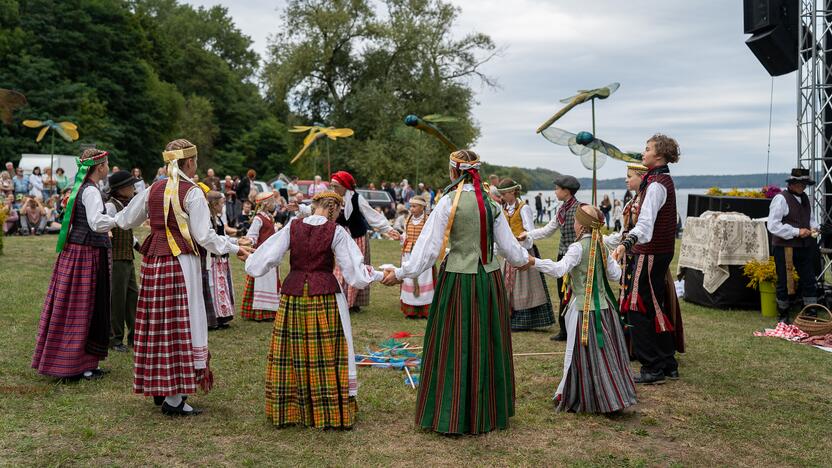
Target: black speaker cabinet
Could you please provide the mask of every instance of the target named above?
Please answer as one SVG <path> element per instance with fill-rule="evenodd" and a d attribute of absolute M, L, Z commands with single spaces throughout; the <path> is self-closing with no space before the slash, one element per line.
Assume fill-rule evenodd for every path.
<path fill-rule="evenodd" d="M 755 34 L 747 40 L 746 44 L 771 76 L 780 76 L 797 70 L 798 64 L 798 39 L 797 34 L 793 34 L 781 24 L 763 32 Z"/>
<path fill-rule="evenodd" d="M 690 193 L 688 200 L 687 216 L 692 217 L 697 217 L 706 211 L 733 212 L 743 213 L 751 218 L 760 218 L 767 217 L 770 203 L 770 199 L 762 198 L 731 197 L 723 196 L 695 195 Z"/>

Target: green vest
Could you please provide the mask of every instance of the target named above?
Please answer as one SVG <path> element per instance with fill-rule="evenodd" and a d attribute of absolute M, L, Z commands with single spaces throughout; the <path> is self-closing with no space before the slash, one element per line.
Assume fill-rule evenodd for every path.
<path fill-rule="evenodd" d="M 586 236 L 578 241 L 581 245 L 583 249 L 582 257 L 580 263 L 569 272 L 572 290 L 572 297 L 576 300 L 575 305 L 578 312 L 582 311 L 584 306 L 586 281 L 589 264 L 589 256 L 591 240 L 591 236 Z M 604 285 L 595 284 L 594 287 L 598 290 L 600 299 L 601 309 L 607 309 L 611 306 L 607 299 Z M 606 268 L 606 257 L 602 263 Z M 597 255 L 603 254 L 600 251 Z M 590 310 L 595 309 L 591 306 Z"/>
<path fill-rule="evenodd" d="M 450 249 L 445 267 L 446 272 L 473 274 L 478 273 L 478 267 L 481 262 L 480 233 L 480 221 L 476 195 L 474 191 L 462 191 L 447 245 Z M 499 264 L 491 252 L 487 263 L 483 265 L 485 271 L 489 273 L 499 269 Z M 492 203 L 487 197 L 487 193 L 484 193 L 486 209 L 490 210 L 495 220 L 500 214 L 501 210 Z M 493 226 L 487 226 L 488 234 L 488 239 L 493 239 Z M 446 196 L 455 197 L 455 192 L 451 191 Z"/>

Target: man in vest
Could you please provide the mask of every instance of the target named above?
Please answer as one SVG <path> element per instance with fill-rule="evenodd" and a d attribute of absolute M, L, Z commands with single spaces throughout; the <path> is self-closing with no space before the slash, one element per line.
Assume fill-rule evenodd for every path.
<path fill-rule="evenodd" d="M 679 375 L 675 353 L 677 348 L 673 322 L 679 322 L 675 289 L 666 287 L 669 267 L 675 252 L 676 216 L 675 187 L 667 164 L 679 161 L 679 146 L 675 140 L 665 135 L 657 134 L 648 140 L 641 161 L 648 169 L 638 190 L 639 214 L 637 222 L 613 253 L 615 261 L 621 261 L 628 252 L 634 256 L 627 266 L 626 292 L 620 311 L 626 314 L 630 329 L 633 357 L 641 362 L 640 375 L 635 376 L 634 381 L 640 384 L 664 383 L 666 378 L 677 379 Z"/>
<path fill-rule="evenodd" d="M 775 196 L 771 201 L 767 223 L 767 229 L 772 235 L 773 254 L 776 266 L 777 278 L 776 294 L 778 313 L 778 321 L 790 324 L 789 309 L 797 293 L 801 294 L 804 305 L 817 303 L 816 284 L 816 274 L 814 265 L 817 260 L 816 242 L 812 233 L 817 230 L 818 226 L 811 216 L 811 203 L 805 192 L 806 187 L 815 183 L 810 177 L 808 169 L 796 168 L 791 171 L 791 176 L 787 181 L 787 190 Z M 799 278 L 796 286 L 794 275 L 795 270 Z"/>
<path fill-rule="evenodd" d="M 189 405 L 185 398 L 200 388 L 207 392 L 212 387 L 213 379 L 209 364 L 207 316 L 203 296 L 202 267 L 198 246 L 216 255 L 232 253 L 245 260 L 251 250 L 241 245 L 236 245 L 225 236 L 218 236 L 211 226 L 209 208 L 203 190 L 191 181 L 197 170 L 197 147 L 187 140 L 179 139 L 169 143 L 162 155 L 167 166 L 167 178 L 159 180 L 134 198 L 127 207 L 116 215 L 116 222 L 121 229 L 135 228 L 150 219 L 150 233 L 142 245 L 141 286 L 137 308 L 134 347 L 134 378 L 133 389 L 135 393 L 151 396 L 164 414 L 172 416 L 194 416 L 202 412 Z"/>
<path fill-rule="evenodd" d="M 128 330 L 127 343 L 132 348 L 134 339 L 136 306 L 138 298 L 138 286 L 135 278 L 134 259 L 134 248 L 138 251 L 138 240 L 134 237 L 132 229 L 125 230 L 115 226 L 112 230 L 111 313 L 111 321 L 110 348 L 119 352 L 127 352 L 128 348 L 123 342 L 126 322 Z M 109 176 L 109 184 L 110 196 L 105 205 L 108 216 L 115 217 L 117 213 L 123 210 L 135 195 L 135 189 L 134 184 L 139 180 L 123 169 Z"/>
<path fill-rule="evenodd" d="M 374 210 L 366 199 L 356 191 L 356 182 L 352 175 L 345 171 L 339 171 L 331 175 L 330 188 L 344 198 L 345 205 L 337 220 L 338 224 L 346 228 L 364 256 L 364 263 L 370 265 L 371 261 L 369 238 L 369 231 L 374 228 L 391 239 L 400 241 L 400 234 L 390 224 L 384 215 Z M 369 288 L 357 289 L 349 285 L 344 280 L 337 267 L 334 273 L 341 283 L 348 302 L 350 313 L 359 311 L 360 307 L 369 305 Z M 305 215 L 311 212 L 307 206 L 300 211 Z"/>
<path fill-rule="evenodd" d="M 558 175 L 554 180 L 556 198 L 561 202 L 555 218 L 553 218 L 544 226 L 522 234 L 517 237 L 521 242 L 529 240 L 523 247 L 531 248 L 532 241 L 543 239 L 551 236 L 560 229 L 561 235 L 559 243 L 557 261 L 561 260 L 567 251 L 570 244 L 576 241 L 574 226 L 575 218 L 575 213 L 580 204 L 575 197 L 576 192 L 580 189 L 580 182 L 572 175 Z M 557 283 L 560 300 L 558 311 L 558 321 L 560 329 L 559 333 L 550 338 L 556 341 L 567 341 L 567 336 L 565 318 L 565 314 L 567 306 L 565 293 L 563 289 L 563 278 L 558 278 Z"/>

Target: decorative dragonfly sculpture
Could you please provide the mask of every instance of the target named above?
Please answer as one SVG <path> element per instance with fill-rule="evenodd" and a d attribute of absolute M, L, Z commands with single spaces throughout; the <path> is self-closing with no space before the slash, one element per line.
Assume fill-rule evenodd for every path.
<path fill-rule="evenodd" d="M 45 121 L 35 120 L 23 120 L 23 125 L 29 128 L 41 128 L 36 138 L 36 142 L 40 142 L 45 136 L 48 131 L 52 129 L 50 168 L 54 169 L 54 153 L 55 135 L 56 133 L 68 142 L 72 142 L 78 139 L 79 135 L 76 124 L 68 121 L 56 122 L 50 119 Z"/>
<path fill-rule="evenodd" d="M 560 102 L 568 105 L 561 109 L 536 129 L 536 133 L 541 133 L 573 108 L 592 99 L 594 107 L 594 99 L 606 99 L 620 87 L 619 83 L 615 82 L 603 87 L 590 90 L 579 90 L 577 94 L 571 97 L 563 99 Z M 594 120 L 594 109 L 593 111 L 593 122 Z"/>
<path fill-rule="evenodd" d="M 12 115 L 13 111 L 27 105 L 27 100 L 24 95 L 16 91 L 5 89 L 0 89 L 0 120 L 9 126 L 12 122 Z"/>
<path fill-rule="evenodd" d="M 349 137 L 354 135 L 354 130 L 347 128 L 341 128 L 314 126 L 295 126 L 288 132 L 297 133 L 309 132 L 303 142 L 303 146 L 290 162 L 290 165 L 294 163 L 318 140 L 325 137 L 334 140 L 341 138 Z"/>
<path fill-rule="evenodd" d="M 457 118 L 451 116 L 447 116 L 439 114 L 432 114 L 421 117 L 412 114 L 406 116 L 404 121 L 406 125 L 415 128 L 436 138 L 440 141 L 452 152 L 457 151 L 458 147 L 453 143 L 450 140 L 435 124 L 442 123 L 458 122 Z"/>
<path fill-rule="evenodd" d="M 595 137 L 591 132 L 583 131 L 576 134 L 554 127 L 549 127 L 542 132 L 544 137 L 553 143 L 569 147 L 570 151 L 581 158 L 581 161 L 585 168 L 593 170 L 593 159 L 595 170 L 603 166 L 608 156 L 612 158 L 629 163 L 641 163 L 642 155 L 637 152 L 625 152 L 611 144 Z M 594 158 L 592 154 L 593 150 L 598 152 Z"/>

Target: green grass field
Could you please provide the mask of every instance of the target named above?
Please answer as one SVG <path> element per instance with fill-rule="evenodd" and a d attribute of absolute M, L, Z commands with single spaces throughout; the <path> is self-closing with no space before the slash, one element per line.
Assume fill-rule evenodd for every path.
<path fill-rule="evenodd" d="M 638 388 L 639 404 L 632 410 L 613 417 L 555 413 L 550 399 L 561 375 L 562 356 L 516 357 L 516 414 L 509 429 L 477 437 L 444 437 L 416 429 L 413 420 L 415 391 L 404 385 L 400 372 L 369 368 L 359 369 L 359 422 L 353 430 L 343 432 L 293 428 L 277 430 L 264 417 L 264 366 L 272 324 L 233 320 L 231 329 L 212 332 L 209 338 L 216 383 L 214 392 L 190 399 L 206 413 L 196 418 L 173 419 L 163 416 L 148 399 L 132 394 L 132 354 L 113 353 L 102 365 L 112 372 L 100 381 L 65 384 L 37 375 L 30 366 L 39 315 L 55 258 L 54 237 L 6 238 L 5 253 L 0 259 L 0 465 L 160 465 L 401 465 L 694 466 L 829 465 L 832 370 L 832 354 L 775 339 L 751 337 L 752 332 L 772 323 L 755 311 L 712 310 L 682 303 L 689 352 L 680 357 L 681 380 L 659 386 Z M 398 310 L 398 290 L 373 285 L 371 307 L 352 317 L 357 350 L 384 339 L 393 331 L 421 332 L 425 322 L 405 321 Z M 563 351 L 563 345 L 549 341 L 549 333 L 514 333 L 514 353 Z M 398 263 L 398 244 L 391 241 L 373 241 L 373 264 Z M 242 285 L 242 263 L 234 262 L 238 299 Z M 540 247 L 545 256 L 554 254 L 554 242 L 546 241 Z"/>

